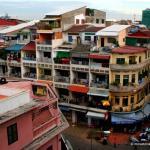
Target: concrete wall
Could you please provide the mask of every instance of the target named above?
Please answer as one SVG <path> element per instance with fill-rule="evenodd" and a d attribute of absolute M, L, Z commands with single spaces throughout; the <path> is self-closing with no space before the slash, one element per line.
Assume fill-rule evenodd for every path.
<path fill-rule="evenodd" d="M 1 148 L 0 149 L 3 150 L 17 150 L 21 149 L 26 145 L 30 143 L 33 139 L 32 124 L 32 117 L 31 113 L 26 113 L 28 114 L 25 114 L 9 121 L 5 123 L 0 126 L 0 144 Z M 18 135 L 18 141 L 15 142 L 9 145 L 8 146 L 7 133 L 7 127 L 15 123 L 16 123 L 17 123 Z"/>

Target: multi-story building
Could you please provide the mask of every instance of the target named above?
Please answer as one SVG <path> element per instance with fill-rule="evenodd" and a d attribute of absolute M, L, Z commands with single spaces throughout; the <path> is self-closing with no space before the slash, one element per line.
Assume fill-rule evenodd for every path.
<path fill-rule="evenodd" d="M 148 8 L 144 10 L 143 9 L 142 16 L 142 24 L 146 25 L 148 29 L 149 27 L 150 29 L 150 9 Z"/>
<path fill-rule="evenodd" d="M 23 82 L 16 82 L 15 85 L 13 81 L 0 86 L 0 101 L 1 99 L 0 108 L 0 140 L 1 150 L 12 149 L 42 149 L 57 150 L 61 150 L 61 138 L 60 133 L 68 127 L 68 123 L 60 111 L 58 107 L 58 100 L 57 96 L 52 87 L 50 82 L 34 82 L 27 81 Z"/>
<path fill-rule="evenodd" d="M 71 11 L 59 12 L 51 14 L 47 14 L 37 25 L 37 38 L 35 42 L 32 41 L 26 45 L 21 50 L 21 67 L 20 67 L 22 78 L 29 80 L 47 80 L 51 81 L 59 96 L 59 104 L 65 115 L 75 123 L 82 122 L 86 123 L 90 126 L 94 124 L 99 126 L 110 122 L 108 115 L 111 110 L 112 117 L 112 123 L 120 124 L 114 120 L 118 120 L 118 112 L 121 117 L 128 113 L 133 114 L 133 111 L 140 110 L 140 115 L 142 115 L 141 110 L 145 111 L 145 116 L 149 116 L 146 110 L 150 106 L 145 104 L 148 98 L 149 86 L 149 30 L 146 31 L 142 30 L 135 33 L 127 33 L 131 30 L 129 25 L 113 25 L 105 28 L 101 26 L 101 22 L 97 21 L 97 25 L 93 22 L 88 21 L 90 17 L 93 18 L 92 14 L 88 16 L 85 12 L 87 11 L 86 7 L 82 7 Z M 99 13 L 99 18 L 103 17 Z M 125 116 L 126 120 L 128 120 L 128 116 Z M 112 49 L 115 47 L 119 47 L 116 49 Z M 2 71 L 6 69 L 3 67 Z M 122 122 L 125 124 L 124 119 Z M 143 90 L 144 92 L 143 96 L 142 96 Z M 142 120 L 142 116 L 139 120 Z"/>
<path fill-rule="evenodd" d="M 113 49 L 112 51 L 110 63 L 110 67 L 109 80 L 110 85 L 109 89 L 110 93 L 109 97 L 112 105 L 112 123 L 117 124 L 122 124 L 126 126 L 126 124 L 130 124 L 141 123 L 142 120 L 149 115 L 149 111 L 148 110 L 150 105 L 148 104 L 150 99 L 150 73 L 149 75 L 150 65 L 150 53 L 149 49 L 141 47 L 129 46 L 123 46 L 125 47 L 121 47 Z"/>
<path fill-rule="evenodd" d="M 98 39 L 98 46 L 100 47 L 109 46 L 113 46 L 115 45 L 120 46 L 124 46 L 125 44 L 125 38 L 129 31 L 130 27 L 130 25 L 113 25 L 108 27 L 107 27 L 101 30 L 97 33 Z"/>

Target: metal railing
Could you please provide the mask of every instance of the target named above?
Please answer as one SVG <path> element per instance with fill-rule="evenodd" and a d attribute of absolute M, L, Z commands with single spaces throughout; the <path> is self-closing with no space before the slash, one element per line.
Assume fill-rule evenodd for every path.
<path fill-rule="evenodd" d="M 55 76 L 54 79 L 55 82 L 61 82 L 70 83 L 70 78 L 69 77 L 61 76 Z"/>

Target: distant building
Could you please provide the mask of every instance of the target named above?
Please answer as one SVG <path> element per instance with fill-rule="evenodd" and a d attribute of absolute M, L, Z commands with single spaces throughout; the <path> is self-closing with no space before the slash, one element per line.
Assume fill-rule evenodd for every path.
<path fill-rule="evenodd" d="M 149 29 L 150 27 L 150 9 L 145 9 L 144 11 L 143 9 L 142 16 L 142 24 L 146 25 Z"/>
<path fill-rule="evenodd" d="M 58 99 L 50 83 L 50 82 L 32 82 L 26 81 L 28 82 L 10 82 L 0 86 L 0 102 L 1 100 L 0 107 L 0 140 L 1 150 L 7 150 L 5 149 L 12 150 L 23 149 L 27 150 L 32 149 L 37 150 L 35 149 L 50 150 L 61 150 L 61 138 L 60 133 L 69 126 L 68 124 L 58 107 Z"/>

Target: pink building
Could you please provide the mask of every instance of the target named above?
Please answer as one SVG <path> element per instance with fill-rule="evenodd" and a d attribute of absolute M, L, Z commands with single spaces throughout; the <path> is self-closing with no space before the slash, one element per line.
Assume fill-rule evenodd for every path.
<path fill-rule="evenodd" d="M 6 84 L 0 86 L 0 150 L 13 150 L 26 149 L 37 150 L 35 149 L 44 150 L 61 150 L 61 138 L 60 133 L 68 127 L 68 123 L 60 111 L 58 107 L 58 99 L 56 94 L 52 88 L 51 84 L 48 82 L 28 82 L 10 82 Z"/>

